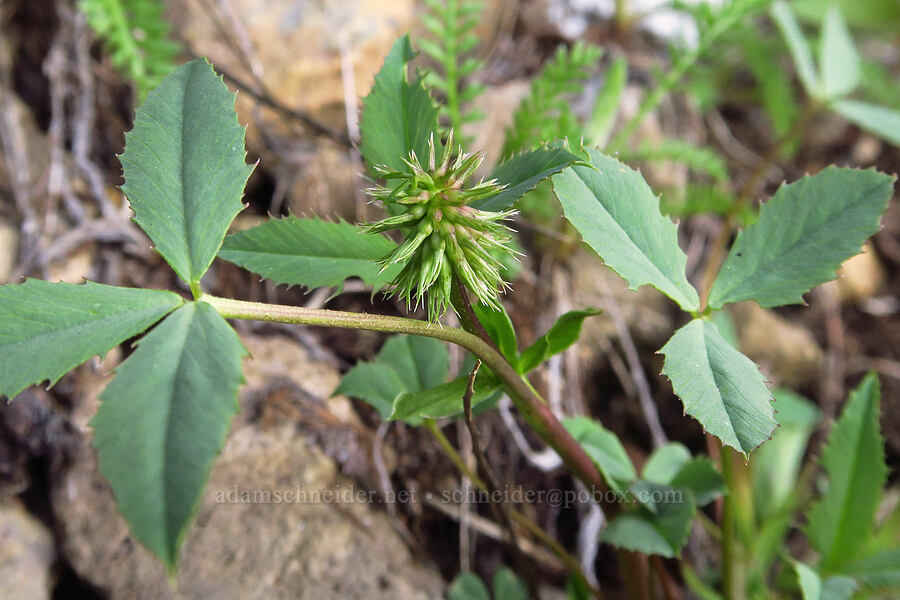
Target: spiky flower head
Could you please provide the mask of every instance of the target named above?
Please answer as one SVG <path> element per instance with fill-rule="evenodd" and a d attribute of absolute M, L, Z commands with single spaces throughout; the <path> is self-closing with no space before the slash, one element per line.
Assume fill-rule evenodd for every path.
<path fill-rule="evenodd" d="M 392 185 L 375 187 L 366 191 L 397 215 L 364 226 L 367 232 L 383 232 L 396 229 L 404 232 L 406 238 L 396 249 L 382 259 L 383 270 L 394 264 L 406 263 L 392 282 L 394 288 L 392 293 L 405 300 L 408 306 L 427 303 L 429 320 L 437 320 L 449 307 L 454 275 L 481 303 L 499 309 L 499 291 L 508 287 L 501 275 L 503 267 L 497 256 L 517 254 L 507 245 L 512 239 L 512 230 L 502 222 L 516 213 L 511 210 L 496 212 L 484 211 L 468 206 L 472 201 L 494 195 L 505 187 L 494 180 L 482 181 L 465 189 L 464 184 L 482 163 L 485 153 L 465 154 L 459 146 L 454 157 L 451 131 L 439 158 L 432 133 L 427 164 L 423 165 L 414 152 L 405 161 L 411 172 L 394 171 L 384 167 L 376 167 L 379 176 Z"/>

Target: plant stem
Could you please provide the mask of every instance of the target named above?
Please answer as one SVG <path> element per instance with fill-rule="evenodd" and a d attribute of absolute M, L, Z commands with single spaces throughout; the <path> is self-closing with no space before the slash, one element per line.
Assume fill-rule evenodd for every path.
<path fill-rule="evenodd" d="M 211 305 L 224 317 L 229 318 L 375 331 L 423 336 L 438 339 L 459 345 L 481 360 L 503 383 L 505 389 L 518 410 L 543 441 L 558 453 L 569 470 L 591 488 L 598 503 L 611 515 L 618 511 L 618 505 L 606 500 L 607 486 L 591 458 L 555 417 L 549 407 L 526 380 L 489 344 L 477 336 L 463 330 L 409 318 L 259 303 L 221 298 L 204 294 L 200 299 Z"/>
<path fill-rule="evenodd" d="M 643 100 L 634 116 L 626 123 L 607 147 L 614 151 L 623 149 L 630 138 L 635 132 L 649 112 L 657 107 L 668 92 L 675 87 L 687 71 L 700 57 L 713 42 L 735 24 L 738 20 L 746 15 L 745 11 L 734 10 L 717 19 L 710 28 L 701 38 L 695 48 L 682 55 L 658 84 Z"/>
<path fill-rule="evenodd" d="M 509 511 L 510 518 L 530 533 L 554 552 L 559 559 L 590 589 L 593 596 L 599 600 L 603 600 L 603 595 L 601 591 L 590 584 L 577 558 L 572 555 L 547 532 L 527 516 L 514 508 Z M 449 460 L 454 464 L 461 474 L 470 480 L 474 486 L 483 491 L 489 490 L 483 480 L 467 466 L 465 462 L 441 430 L 433 419 L 425 419 L 425 426 L 435 439 Z"/>
<path fill-rule="evenodd" d="M 740 559 L 741 549 L 736 534 L 737 523 L 736 504 L 735 499 L 731 495 L 737 486 L 735 479 L 735 452 L 729 447 L 723 446 L 721 453 L 723 474 L 729 494 L 724 499 L 721 528 L 722 532 L 722 592 L 724 597 L 730 600 L 743 600 L 746 596 L 746 591 L 744 567 Z"/>

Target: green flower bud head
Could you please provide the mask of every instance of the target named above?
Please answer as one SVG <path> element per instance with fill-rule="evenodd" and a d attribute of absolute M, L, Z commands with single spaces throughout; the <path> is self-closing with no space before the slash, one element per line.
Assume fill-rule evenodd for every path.
<path fill-rule="evenodd" d="M 453 159 L 453 135 L 452 130 L 439 158 L 435 146 L 434 134 L 430 140 L 427 164 L 423 165 L 414 152 L 404 161 L 412 172 L 393 171 L 385 167 L 375 167 L 381 178 L 394 185 L 374 187 L 366 191 L 385 205 L 398 208 L 400 213 L 364 227 L 367 232 L 404 231 L 404 241 L 381 261 L 383 269 L 393 264 L 406 263 L 392 283 L 392 294 L 406 301 L 407 306 L 427 304 L 429 320 L 435 321 L 445 313 L 449 304 L 454 275 L 482 304 L 499 309 L 499 293 L 509 287 L 501 275 L 503 267 L 499 256 L 517 254 L 508 244 L 512 239 L 513 231 L 502 222 L 516 213 L 511 210 L 496 212 L 482 211 L 468 205 L 475 200 L 495 195 L 505 187 L 495 180 L 483 181 L 464 189 L 464 185 L 484 160 L 484 152 L 466 155 L 459 146 Z"/>

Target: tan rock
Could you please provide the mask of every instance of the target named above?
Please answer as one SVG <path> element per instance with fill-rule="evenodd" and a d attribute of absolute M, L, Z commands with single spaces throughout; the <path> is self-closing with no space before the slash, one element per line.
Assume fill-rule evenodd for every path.
<path fill-rule="evenodd" d="M 17 500 L 9 499 L 0 502 L 0 580 L 5 598 L 20 600 L 48 600 L 52 594 L 52 582 L 51 569 L 55 559 L 54 543 L 50 531 L 41 523 L 27 512 Z"/>
<path fill-rule="evenodd" d="M 197 0 L 169 2 L 181 35 L 196 53 L 206 56 L 215 64 L 249 82 L 251 78 L 240 52 L 235 52 L 235 46 L 249 47 L 256 60 L 257 73 L 274 99 L 287 106 L 305 111 L 325 120 L 331 115 L 331 125 L 342 129 L 344 121 L 344 85 L 342 81 L 340 47 L 345 46 L 353 66 L 353 80 L 358 96 L 366 94 L 394 39 L 409 30 L 414 18 L 414 0 L 347 0 L 343 2 L 280 0 L 230 0 L 227 12 L 210 13 L 210 4 Z M 239 95 L 238 108 L 242 122 L 254 121 L 251 109 L 254 103 L 247 95 Z M 282 117 L 267 111 L 262 114 L 269 125 L 276 125 L 291 136 L 296 135 Z M 223 35 L 220 23 L 226 24 L 234 33 L 230 36 Z M 238 29 L 229 26 L 237 22 Z"/>
<path fill-rule="evenodd" d="M 47 279 L 54 282 L 59 281 L 69 283 L 78 284 L 83 283 L 85 279 L 89 279 L 93 266 L 95 251 L 95 246 L 92 244 L 85 244 L 63 258 L 50 264 L 47 271 Z"/>
<path fill-rule="evenodd" d="M 884 270 L 870 244 L 868 242 L 861 253 L 851 258 L 844 263 L 838 273 L 838 286 L 841 300 L 847 302 L 854 302 L 874 296 L 884 284 L 886 277 Z"/>

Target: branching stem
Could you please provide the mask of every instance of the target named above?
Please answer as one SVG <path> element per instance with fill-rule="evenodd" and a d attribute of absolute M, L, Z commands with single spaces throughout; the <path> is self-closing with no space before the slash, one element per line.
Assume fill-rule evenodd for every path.
<path fill-rule="evenodd" d="M 461 346 L 483 362 L 500 380 L 519 411 L 540 438 L 558 453 L 570 471 L 592 489 L 594 496 L 609 515 L 618 512 L 619 505 L 606 500 L 607 486 L 595 464 L 580 445 L 567 431 L 527 380 L 520 375 L 497 350 L 476 335 L 460 329 L 409 318 L 259 303 L 222 298 L 204 294 L 200 299 L 212 305 L 223 317 L 229 318 L 375 331 L 423 336 L 442 340 Z"/>

